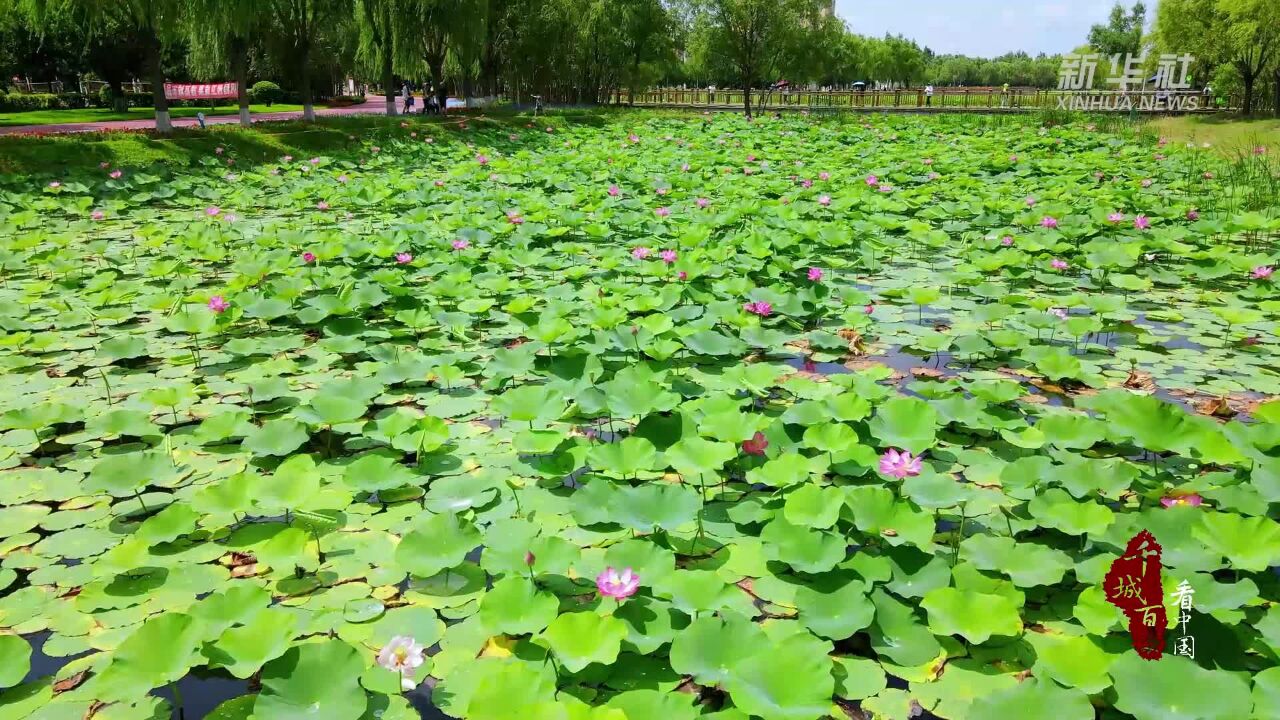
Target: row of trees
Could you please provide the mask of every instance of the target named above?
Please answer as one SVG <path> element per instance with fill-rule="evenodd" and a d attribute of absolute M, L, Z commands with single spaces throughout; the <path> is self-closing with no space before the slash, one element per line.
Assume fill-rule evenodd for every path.
<path fill-rule="evenodd" d="M 659 83 L 744 88 L 748 113 L 751 90 L 785 77 L 793 83 L 841 87 L 856 82 L 897 84 L 1055 86 L 1061 57 L 1015 53 L 992 59 L 936 54 L 904 36 L 867 37 L 854 33 L 832 13 L 830 0 L 0 0 L 0 72 L 50 78 L 91 73 L 108 82 L 120 99 L 124 80 L 142 75 L 158 88 L 165 80 L 231 78 L 240 82 L 242 113 L 247 121 L 248 79 L 268 76 L 299 92 L 309 119 L 316 84 L 349 74 L 393 90 L 400 78 L 429 81 L 443 97 L 448 86 L 468 96 L 504 94 L 518 100 L 536 93 L 561 102 L 597 103 Z M 1146 9 L 1140 2 L 1127 11 L 1117 4 L 1108 22 L 1093 27 L 1086 49 L 1107 54 L 1152 50 L 1196 55 L 1196 77 L 1227 84 L 1237 80 L 1249 105 L 1258 87 L 1272 81 L 1280 100 L 1280 0 L 1161 0 L 1153 32 L 1146 33 Z M 163 93 L 154 93 L 158 127 L 167 128 L 167 107 Z M 394 113 L 394 100 L 388 96 L 387 112 Z"/>

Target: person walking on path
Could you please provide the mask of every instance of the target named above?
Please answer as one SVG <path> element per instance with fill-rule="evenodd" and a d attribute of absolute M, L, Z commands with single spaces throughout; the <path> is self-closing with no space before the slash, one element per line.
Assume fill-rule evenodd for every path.
<path fill-rule="evenodd" d="M 926 106 L 931 106 L 931 103 L 934 92 L 934 87 L 930 84 L 925 86 L 925 102 Z"/>
<path fill-rule="evenodd" d="M 403 113 L 408 114 L 413 106 L 413 96 L 408 82 L 405 82 L 402 87 L 403 107 Z"/>
<path fill-rule="evenodd" d="M 1009 93 L 1009 85 L 1007 82 L 1003 84 L 1001 91 L 1001 108 L 1008 107 Z"/>

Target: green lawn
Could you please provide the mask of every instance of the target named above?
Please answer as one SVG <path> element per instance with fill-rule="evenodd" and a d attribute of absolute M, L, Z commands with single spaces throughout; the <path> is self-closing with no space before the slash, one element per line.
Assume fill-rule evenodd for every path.
<path fill-rule="evenodd" d="M 154 116 L 152 108 L 131 108 L 123 113 L 103 108 L 89 108 L 68 110 L 48 110 L 0 113 L 0 127 L 24 125 L 43 125 L 124 120 L 151 120 Z M 171 117 L 176 118 L 195 117 L 197 113 L 203 111 L 207 116 L 216 115 L 234 115 L 239 111 L 235 104 L 213 108 L 183 107 L 171 108 Z M 257 104 L 249 106 L 253 113 L 302 111 L 302 105 L 286 104 L 276 104 L 271 106 Z"/>
<path fill-rule="evenodd" d="M 1254 147 L 1264 146 L 1275 152 L 1280 151 L 1280 119 L 1254 119 L 1246 120 L 1226 115 L 1188 116 L 1164 117 L 1150 121 L 1149 127 L 1158 134 L 1167 137 L 1172 141 L 1201 143 L 1208 142 L 1224 155 L 1233 156 L 1240 152 L 1250 152 Z"/>

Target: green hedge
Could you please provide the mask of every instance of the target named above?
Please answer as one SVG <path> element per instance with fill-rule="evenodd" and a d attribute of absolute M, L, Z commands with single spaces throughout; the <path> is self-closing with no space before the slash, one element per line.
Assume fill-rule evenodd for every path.
<path fill-rule="evenodd" d="M 0 91 L 0 111 L 7 112 L 17 112 L 41 110 L 77 108 L 87 107 L 90 100 L 80 93 L 63 93 L 59 94 L 6 92 Z"/>

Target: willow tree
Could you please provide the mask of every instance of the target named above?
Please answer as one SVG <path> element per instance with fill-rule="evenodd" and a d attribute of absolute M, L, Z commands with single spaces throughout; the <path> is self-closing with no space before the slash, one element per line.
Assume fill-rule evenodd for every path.
<path fill-rule="evenodd" d="M 237 85 L 237 101 L 241 125 L 247 126 L 252 124 L 248 88 L 248 74 L 249 52 L 259 38 L 262 21 L 262 4 L 256 0 L 188 0 L 190 4 L 187 28 L 187 34 L 190 50 L 189 65 L 195 73 L 208 79 L 223 77 L 228 69 Z"/>
<path fill-rule="evenodd" d="M 394 85 L 394 65 L 397 43 L 402 41 L 397 30 L 402 23 L 399 11 L 402 0 L 356 0 L 356 18 L 360 39 L 358 54 L 371 65 L 378 68 L 385 97 L 386 115 L 397 115 Z"/>
<path fill-rule="evenodd" d="M 314 51 L 320 39 L 325 33 L 350 21 L 353 9 L 351 0 L 259 0 L 264 10 L 264 25 L 272 40 L 271 46 L 280 57 L 282 64 L 292 66 L 299 74 L 304 120 L 310 122 L 315 120 L 311 64 Z"/>
<path fill-rule="evenodd" d="M 813 0 L 710 0 L 709 5 L 714 32 L 712 38 L 714 51 L 721 54 L 731 62 L 742 85 L 744 110 L 747 116 L 751 116 L 751 91 L 772 75 L 783 62 L 785 54 L 795 49 L 797 40 L 805 29 L 819 17 L 818 3 Z"/>
<path fill-rule="evenodd" d="M 86 40 L 115 32 L 131 32 L 143 46 L 148 74 L 151 82 L 156 132 L 167 133 L 172 130 L 167 99 L 164 90 L 165 79 L 162 58 L 163 48 L 181 32 L 187 4 L 184 0 L 25 0 L 23 8 L 37 24 L 49 22 L 54 18 L 63 18 L 75 23 Z"/>

